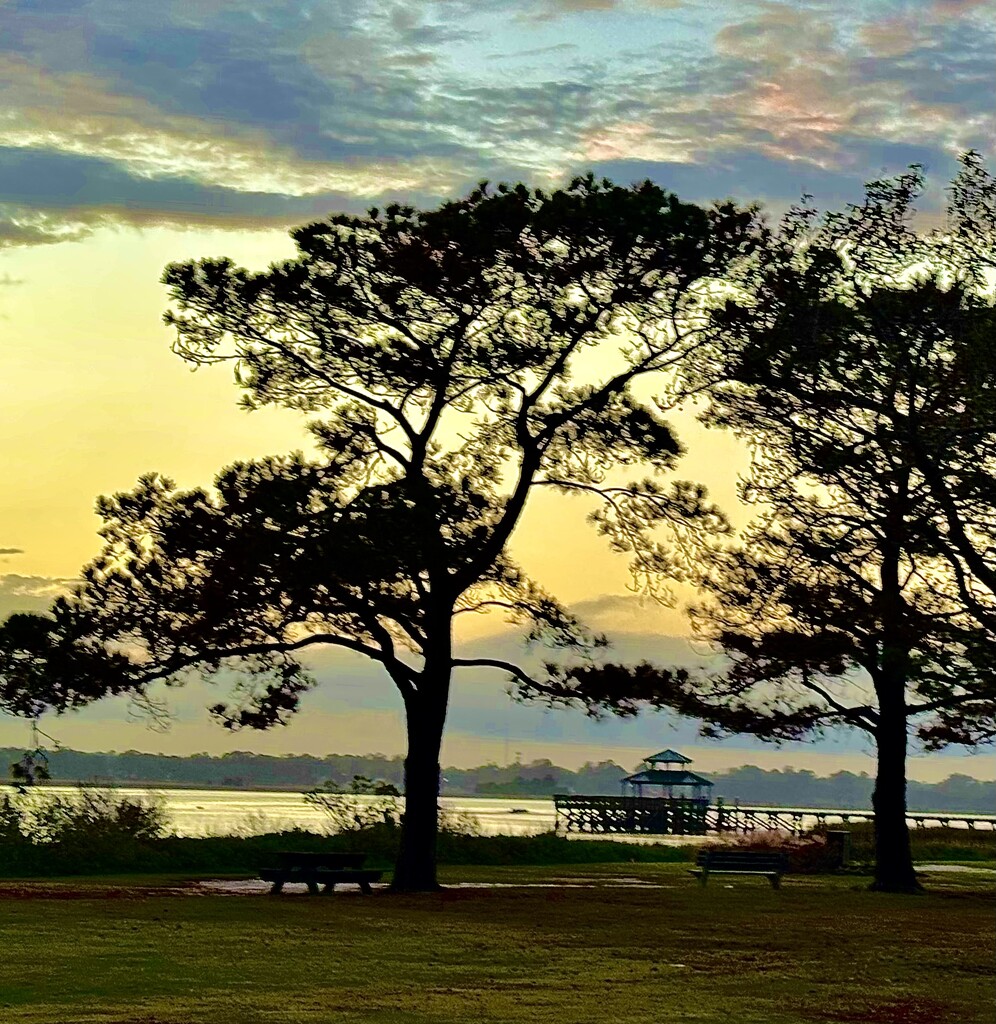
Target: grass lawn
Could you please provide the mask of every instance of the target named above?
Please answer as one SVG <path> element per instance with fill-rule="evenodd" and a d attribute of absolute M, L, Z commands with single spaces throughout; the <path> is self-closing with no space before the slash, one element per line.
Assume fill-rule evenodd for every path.
<path fill-rule="evenodd" d="M 0 1020 L 5 1024 L 297 1024 L 301 1022 L 528 1022 L 613 1024 L 847 1022 L 858 1024 L 991 1024 L 994 993 L 993 951 L 996 928 L 996 875 L 962 871 L 929 876 L 930 892 L 914 897 L 871 894 L 862 879 L 788 876 L 778 892 L 761 879 L 714 876 L 704 890 L 678 864 L 619 864 L 544 868 L 451 868 L 445 872 L 448 883 L 519 883 L 521 887 L 455 888 L 433 897 L 360 896 L 345 891 L 332 896 L 192 895 L 138 878 L 0 884 Z"/>

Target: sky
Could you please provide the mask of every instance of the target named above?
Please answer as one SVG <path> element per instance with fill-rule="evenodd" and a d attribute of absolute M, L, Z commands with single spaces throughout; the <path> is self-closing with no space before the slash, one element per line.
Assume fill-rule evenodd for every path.
<path fill-rule="evenodd" d="M 921 162 L 931 178 L 926 206 L 936 208 L 964 149 L 996 155 L 996 0 L 894 0 L 701 3 L 693 0 L 254 0 L 0 0 L 0 612 L 42 608 L 98 549 L 94 499 L 130 487 L 143 472 L 159 470 L 185 486 L 205 483 L 232 460 L 303 447 L 300 416 L 273 409 L 245 414 L 224 368 L 193 372 L 171 353 L 159 275 L 168 261 L 223 254 L 254 268 L 292 254 L 287 228 L 342 210 L 358 212 L 393 199 L 426 206 L 462 193 L 482 178 L 553 186 L 589 169 L 623 183 L 650 178 L 689 200 L 759 200 L 776 213 L 808 192 L 826 209 L 860 198 L 862 182 Z M 399 752 L 403 742 L 394 695 L 357 669 L 334 672 L 301 721 L 271 736 L 232 737 L 208 722 L 197 694 L 182 694 L 170 733 L 155 733 L 114 701 L 50 726 L 66 744 L 97 749 Z M 680 613 L 644 605 L 627 592 L 627 567 L 584 525 L 584 508 L 546 497 L 530 509 L 514 553 L 546 587 L 640 650 L 688 632 Z M 507 749 L 575 764 L 614 752 L 630 762 L 662 740 L 696 738 L 655 718 L 603 725 L 509 706 L 497 682 L 452 719 L 447 751 L 460 764 L 502 758 Z M 681 473 L 704 482 L 736 519 L 735 483 L 746 457 L 731 439 L 703 431 L 688 416 L 676 424 L 688 451 Z M 702 748 L 702 762 L 856 768 L 869 763 L 867 748 L 847 737 L 814 746 L 754 750 L 739 740 Z M 993 758 L 941 759 L 971 774 L 996 775 Z M 0 718 L 0 742 L 22 742 L 25 725 Z M 941 771 L 921 758 L 913 774 Z"/>

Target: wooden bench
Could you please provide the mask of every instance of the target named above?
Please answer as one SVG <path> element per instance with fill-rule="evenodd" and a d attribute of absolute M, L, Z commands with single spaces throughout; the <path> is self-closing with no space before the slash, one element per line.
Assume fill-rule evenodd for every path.
<path fill-rule="evenodd" d="M 788 865 L 787 855 L 783 853 L 758 851 L 721 849 L 701 850 L 696 859 L 697 868 L 689 869 L 692 874 L 698 876 L 702 885 L 706 886 L 710 873 L 749 875 L 757 875 L 767 877 L 774 889 L 779 888 L 781 876 L 786 872 Z"/>
<path fill-rule="evenodd" d="M 372 893 L 371 883 L 380 880 L 384 872 L 362 868 L 367 855 L 360 853 L 277 852 L 277 867 L 263 868 L 260 872 L 261 878 L 272 883 L 271 894 L 279 894 L 286 883 L 303 883 L 311 894 L 319 893 L 319 886 L 324 885 L 324 893 L 332 893 L 338 883 L 357 883 L 363 893 Z"/>

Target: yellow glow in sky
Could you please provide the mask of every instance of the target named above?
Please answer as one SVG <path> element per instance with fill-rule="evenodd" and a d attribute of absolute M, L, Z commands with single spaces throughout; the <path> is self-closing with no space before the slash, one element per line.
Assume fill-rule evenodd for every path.
<path fill-rule="evenodd" d="M 99 549 L 93 504 L 97 495 L 131 488 L 140 474 L 155 470 L 186 486 L 209 483 L 219 468 L 235 460 L 307 447 L 303 415 L 271 408 L 248 414 L 236 405 L 240 394 L 226 365 L 194 371 L 170 351 L 172 333 L 159 322 L 166 305 L 166 290 L 158 283 L 163 267 L 172 260 L 224 255 L 253 268 L 292 255 L 293 246 L 285 232 L 237 233 L 148 229 L 143 232 L 103 230 L 84 241 L 7 252 L 0 257 L 0 273 L 22 282 L 0 291 L 3 343 L 0 347 L 0 378 L 3 394 L 0 440 L 3 486 L 0 495 L 0 547 L 19 547 L 25 552 L 0 565 L 1 572 L 69 578 Z M 532 503 L 513 548 L 516 554 L 541 583 L 566 601 L 575 602 L 606 593 L 625 593 L 628 576 L 625 558 L 615 555 L 584 521 L 589 503 L 542 493 Z M 677 473 L 709 484 L 723 507 L 735 508 L 735 478 L 744 456 L 731 437 L 703 429 L 687 416 L 678 429 L 691 451 Z M 558 543 L 549 542 L 553 526 Z"/>

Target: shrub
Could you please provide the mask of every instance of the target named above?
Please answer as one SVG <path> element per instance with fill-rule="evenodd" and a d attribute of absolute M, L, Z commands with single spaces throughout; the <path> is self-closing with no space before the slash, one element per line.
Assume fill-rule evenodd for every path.
<path fill-rule="evenodd" d="M 18 801 L 5 794 L 0 805 L 0 869 L 8 874 L 26 871 L 42 873 L 101 871 L 127 867 L 140 859 L 151 843 L 163 837 L 167 829 L 165 812 L 158 803 L 116 796 L 112 791 L 81 786 L 72 796 L 44 793 L 32 799 Z"/>
<path fill-rule="evenodd" d="M 380 780 L 373 780 L 357 775 L 346 789 L 331 780 L 303 794 L 305 801 L 325 814 L 331 835 L 342 836 L 349 833 L 358 833 L 379 847 L 386 845 L 396 849 L 400 838 L 400 831 L 403 815 L 400 791 L 393 784 Z M 439 808 L 438 831 L 440 836 L 480 836 L 481 832 L 478 820 L 471 813 L 451 811 Z"/>
<path fill-rule="evenodd" d="M 775 830 L 733 835 L 724 841 L 708 844 L 707 848 L 732 848 L 770 852 L 780 852 L 788 855 L 788 872 L 800 874 L 814 874 L 827 873 L 840 868 L 838 851 L 827 843 L 825 835 L 812 832 L 801 835 Z"/>
<path fill-rule="evenodd" d="M 356 775 L 348 788 L 344 789 L 332 780 L 303 794 L 305 802 L 324 812 L 332 834 L 366 830 L 379 826 L 400 828 L 401 816 L 400 792 L 393 784 Z M 359 796 L 375 798 L 359 801 Z"/>

